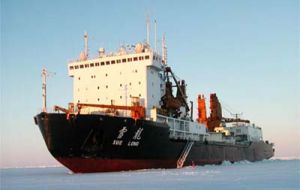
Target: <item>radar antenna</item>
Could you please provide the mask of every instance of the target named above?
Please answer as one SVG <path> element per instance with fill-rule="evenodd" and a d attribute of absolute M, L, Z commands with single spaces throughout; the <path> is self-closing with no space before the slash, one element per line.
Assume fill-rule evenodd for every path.
<path fill-rule="evenodd" d="M 231 112 L 229 108 L 225 108 L 227 107 L 223 104 L 226 104 L 223 102 L 222 106 L 224 110 L 225 110 L 234 118 L 229 118 L 223 117 L 222 120 L 223 122 L 228 123 L 235 123 L 236 126 L 238 126 L 238 123 L 241 122 L 246 123 L 250 123 L 250 121 L 245 119 L 241 119 L 242 114 L 243 114 L 242 112 L 238 113 L 233 113 L 232 110 Z"/>
<path fill-rule="evenodd" d="M 240 120 L 240 116 L 244 113 L 240 112 L 242 113 L 230 113 L 233 117 L 234 115 L 234 118 L 238 120 L 239 118 Z"/>

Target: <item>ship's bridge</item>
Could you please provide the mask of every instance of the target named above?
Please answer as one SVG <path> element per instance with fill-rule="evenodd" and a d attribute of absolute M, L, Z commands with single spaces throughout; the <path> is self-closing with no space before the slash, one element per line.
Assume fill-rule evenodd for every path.
<path fill-rule="evenodd" d="M 159 107 L 160 98 L 165 94 L 165 82 L 162 74 L 165 66 L 164 62 L 160 54 L 156 53 L 145 44 L 139 43 L 135 45 L 134 51 L 128 51 L 123 47 L 116 53 L 110 53 L 106 54 L 103 48 L 100 48 L 98 57 L 93 59 L 88 59 L 88 57 L 83 54 L 80 55 L 80 59 L 69 63 L 68 68 L 69 76 L 73 78 L 73 93 L 74 103 L 110 104 L 121 105 L 127 106 L 131 105 L 131 97 L 138 97 L 140 100 L 140 104 L 146 108 L 146 116 L 150 114 L 150 109 L 154 107 Z M 91 108 L 90 112 L 94 111 L 96 108 Z M 123 114 L 127 113 L 125 110 Z"/>

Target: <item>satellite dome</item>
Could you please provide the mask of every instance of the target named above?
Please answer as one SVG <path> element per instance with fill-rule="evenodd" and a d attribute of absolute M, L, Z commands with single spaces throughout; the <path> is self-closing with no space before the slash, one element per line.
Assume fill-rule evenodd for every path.
<path fill-rule="evenodd" d="M 99 57 L 104 57 L 105 55 L 105 49 L 103 48 L 99 48 L 98 53 L 99 53 Z"/>
<path fill-rule="evenodd" d="M 141 43 L 137 43 L 135 46 L 135 52 L 138 53 L 142 53 L 144 50 L 144 45 Z"/>
<path fill-rule="evenodd" d="M 119 51 L 119 54 L 122 55 L 126 55 L 127 53 L 126 49 L 123 47 L 121 47 Z"/>
<path fill-rule="evenodd" d="M 80 60 L 82 61 L 87 60 L 87 57 L 85 53 L 83 52 L 81 52 L 80 55 Z"/>

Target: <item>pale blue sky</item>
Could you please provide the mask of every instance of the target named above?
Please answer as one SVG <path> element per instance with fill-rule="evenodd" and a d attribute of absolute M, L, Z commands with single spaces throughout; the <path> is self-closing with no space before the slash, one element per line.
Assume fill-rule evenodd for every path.
<path fill-rule="evenodd" d="M 72 80 L 67 75 L 67 62 L 77 58 L 83 47 L 83 32 L 88 31 L 90 39 L 90 54 L 95 57 L 99 46 L 114 51 L 122 44 L 133 44 L 146 38 L 145 22 L 147 13 L 152 19 L 157 18 L 157 31 L 159 38 L 164 31 L 167 39 L 169 63 L 178 76 L 187 81 L 189 98 L 195 101 L 198 93 L 204 93 L 208 97 L 210 92 L 216 92 L 224 106 L 231 108 L 232 112 L 243 112 L 243 116 L 263 128 L 264 138 L 276 143 L 276 156 L 300 156 L 300 118 L 300 107 L 299 24 L 299 0 L 232 0 L 224 1 L 220 0 L 210 1 L 201 0 L 191 1 L 129 1 L 55 0 L 51 1 L 39 0 L 1 0 L 1 126 L 1 167 L 58 164 L 50 157 L 37 126 L 34 125 L 33 116 L 37 114 L 42 105 L 40 72 L 44 66 L 57 74 L 49 79 L 48 88 L 48 104 L 66 106 L 72 99 Z"/>

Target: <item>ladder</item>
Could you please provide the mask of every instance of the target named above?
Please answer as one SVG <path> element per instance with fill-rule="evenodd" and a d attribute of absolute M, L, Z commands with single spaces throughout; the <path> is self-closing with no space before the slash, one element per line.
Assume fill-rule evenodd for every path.
<path fill-rule="evenodd" d="M 194 143 L 194 141 L 188 141 L 185 146 L 180 156 L 177 161 L 177 168 L 182 168 L 191 149 Z"/>

